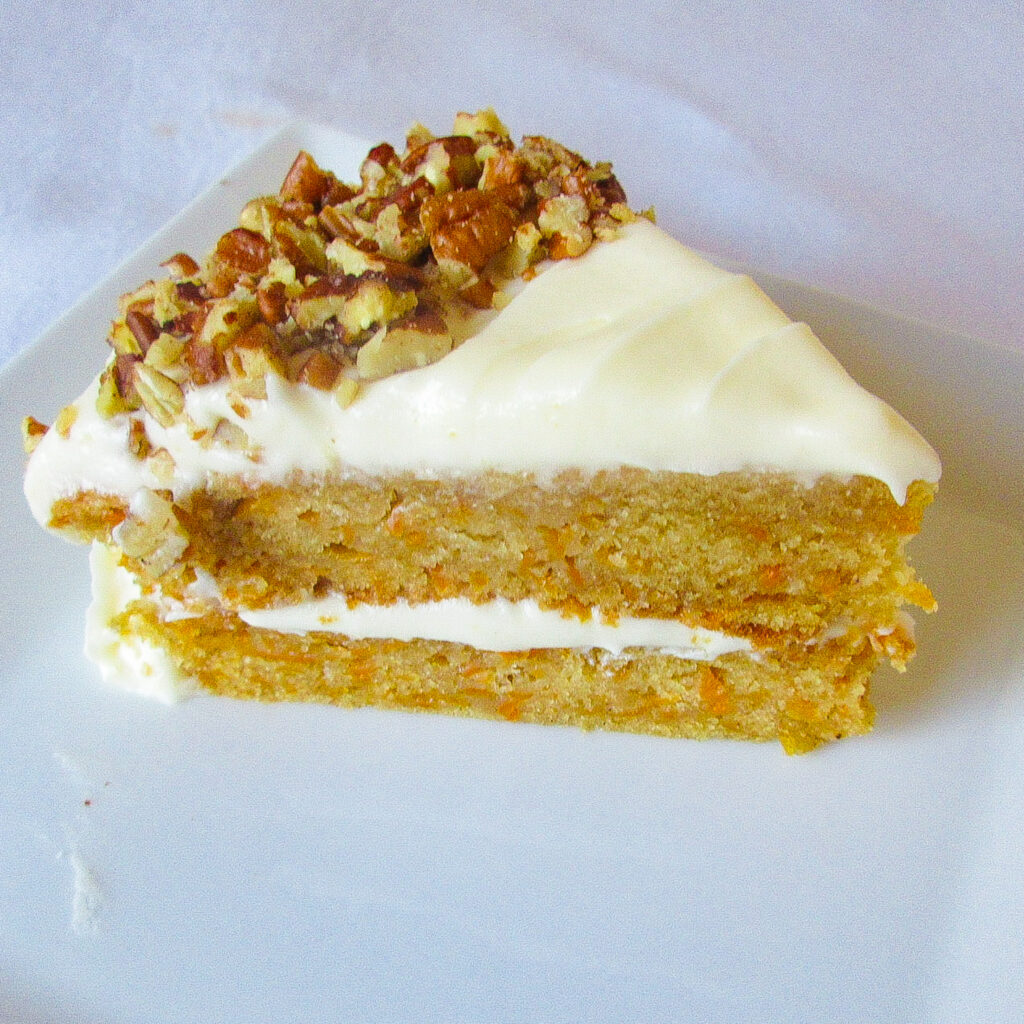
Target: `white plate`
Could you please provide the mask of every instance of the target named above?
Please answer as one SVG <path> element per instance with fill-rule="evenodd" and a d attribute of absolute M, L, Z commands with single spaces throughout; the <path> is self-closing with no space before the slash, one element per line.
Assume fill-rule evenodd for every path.
<path fill-rule="evenodd" d="M 5 587 L 0 617 L 0 1020 L 109 1022 L 452 1021 L 919 1021 L 1018 1020 L 1024 1018 L 1024 888 L 1024 514 L 1024 359 L 782 282 L 765 282 L 791 312 L 815 325 L 858 377 L 906 412 L 939 448 L 947 467 L 941 497 L 913 551 L 943 608 L 919 626 L 920 653 L 906 677 L 880 676 L 876 732 L 799 758 L 786 758 L 777 745 L 688 742 L 400 714 L 200 699 L 170 708 L 104 689 L 80 653 L 87 584 L 86 555 L 37 529 L 21 497 L 17 423 L 26 411 L 47 419 L 83 386 L 104 356 L 103 336 L 117 294 L 156 272 L 158 261 L 180 249 L 201 253 L 231 224 L 248 195 L 275 189 L 300 145 L 349 176 L 366 145 L 327 130 L 299 126 L 274 139 L 161 233 L 4 372 L 1 381 Z"/>

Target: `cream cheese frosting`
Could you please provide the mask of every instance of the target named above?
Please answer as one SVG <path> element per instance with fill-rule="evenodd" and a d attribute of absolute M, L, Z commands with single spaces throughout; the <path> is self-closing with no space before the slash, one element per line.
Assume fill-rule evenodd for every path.
<path fill-rule="evenodd" d="M 855 383 L 805 324 L 794 323 L 748 278 L 718 268 L 644 219 L 623 228 L 618 239 L 595 245 L 582 257 L 551 263 L 459 347 L 434 364 L 365 384 L 353 404 L 343 408 L 332 394 L 269 375 L 266 399 L 247 400 L 242 413 L 227 381 L 192 389 L 186 395 L 187 423 L 164 427 L 148 419 L 145 427 L 153 446 L 166 448 L 175 461 L 174 493 L 178 499 L 216 473 L 240 473 L 255 481 L 283 482 L 292 474 L 352 470 L 375 474 L 410 471 L 427 475 L 476 473 L 487 468 L 547 475 L 569 468 L 591 471 L 622 466 L 705 474 L 748 469 L 784 472 L 810 482 L 824 474 L 873 476 L 885 482 L 901 504 L 912 481 L 937 482 L 941 471 L 937 454 L 900 415 Z M 166 487 L 128 451 L 129 417 L 104 420 L 95 411 L 95 384 L 77 403 L 78 415 L 68 438 L 50 430 L 31 459 L 24 487 L 34 514 L 45 524 L 54 499 L 86 488 L 127 497 L 140 487 Z M 250 439 L 245 449 L 203 444 L 194 438 L 196 428 L 212 430 L 222 419 L 236 424 Z"/>
<path fill-rule="evenodd" d="M 141 596 L 141 590 L 130 573 L 119 565 L 119 554 L 114 548 L 95 542 L 90 549 L 90 565 L 92 581 L 92 600 L 86 614 L 85 654 L 99 669 L 105 684 L 168 703 L 190 695 L 196 691 L 197 683 L 181 674 L 167 653 L 139 636 L 124 633 L 113 626 L 115 617 Z"/>
<path fill-rule="evenodd" d="M 648 648 L 693 660 L 710 661 L 726 653 L 753 651 L 749 640 L 671 620 L 622 616 L 611 622 L 595 608 L 586 621 L 541 608 L 535 601 L 496 599 L 479 605 L 462 598 L 411 604 L 402 600 L 390 605 L 358 604 L 350 607 L 344 595 L 333 595 L 321 599 L 275 608 L 239 611 L 239 618 L 255 627 L 300 634 L 316 631 L 334 632 L 355 639 L 435 640 L 465 644 L 488 651 L 521 651 L 538 648 L 600 649 L 619 656 L 629 648 Z"/>

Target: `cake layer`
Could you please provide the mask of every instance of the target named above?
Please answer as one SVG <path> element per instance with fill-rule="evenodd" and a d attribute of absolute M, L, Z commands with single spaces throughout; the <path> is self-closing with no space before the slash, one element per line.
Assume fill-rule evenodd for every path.
<path fill-rule="evenodd" d="M 352 605 L 433 602 L 459 597 L 475 603 L 528 601 L 581 618 L 598 608 L 603 615 L 666 619 L 745 638 L 761 646 L 814 639 L 843 619 L 889 628 L 904 601 L 931 607 L 933 599 L 906 563 L 903 549 L 931 498 L 931 487 L 915 484 L 905 505 L 898 505 L 880 481 L 823 479 L 811 488 L 779 476 L 730 474 L 714 477 L 622 470 L 589 477 L 569 473 L 543 485 L 524 477 L 490 472 L 474 479 L 420 479 L 407 475 L 249 488 L 243 480 L 225 479 L 173 506 L 164 502 L 153 521 L 124 517 L 124 509 L 100 499 L 89 513 L 76 504 L 68 519 L 93 523 L 95 539 L 129 546 L 128 564 L 145 578 L 151 557 L 164 569 L 164 551 L 187 551 L 187 567 L 163 573 L 161 587 L 181 597 L 196 571 L 214 580 L 219 600 L 235 610 L 282 606 L 342 593 Z"/>
<path fill-rule="evenodd" d="M 167 425 L 146 417 L 148 450 L 170 454 L 175 469 L 168 483 L 164 455 L 157 465 L 133 455 L 129 415 L 104 418 L 96 411 L 96 386 L 77 403 L 67 438 L 55 430 L 44 436 L 29 467 L 25 490 L 37 519 L 47 524 L 54 501 L 85 489 L 128 498 L 137 488 L 170 486 L 178 499 L 203 486 L 211 474 L 236 474 L 252 482 L 285 483 L 295 472 L 316 475 L 344 470 L 470 475 L 489 469 L 547 476 L 572 467 L 587 472 L 624 466 L 708 475 L 745 470 L 770 470 L 812 481 L 823 475 L 867 475 L 883 481 L 901 504 L 913 480 L 938 481 L 939 459 L 925 441 L 890 408 L 858 386 L 804 325 L 794 324 L 748 279 L 720 270 L 643 219 L 576 259 L 558 261 L 540 272 L 499 312 L 479 316 L 478 330 L 438 363 L 363 384 L 356 401 L 343 407 L 332 393 L 268 374 L 265 398 L 243 397 L 231 378 L 186 391 L 183 417 Z M 221 424 L 230 424 L 231 444 L 214 438 Z"/>
<path fill-rule="evenodd" d="M 811 749 L 821 742 L 869 731 L 873 714 L 868 697 L 868 678 L 881 657 L 869 641 L 843 638 L 824 644 L 752 657 L 743 653 L 726 654 L 711 661 L 684 659 L 662 652 L 632 649 L 619 656 L 579 648 L 496 652 L 443 641 L 357 640 L 326 632 L 296 634 L 256 628 L 225 612 L 163 622 L 154 604 L 141 599 L 113 620 L 111 627 L 129 647 L 158 652 L 184 685 L 220 695 L 265 700 L 317 701 L 351 707 L 372 706 L 697 738 L 779 739 L 790 753 Z"/>
<path fill-rule="evenodd" d="M 208 585 L 184 604 L 157 591 L 144 593 L 137 579 L 122 566 L 118 549 L 96 543 L 92 548 L 93 598 L 87 621 L 87 650 L 109 683 L 169 701 L 201 691 L 237 697 L 328 702 L 352 707 L 367 705 L 691 737 L 779 738 L 790 753 L 806 750 L 826 740 L 869 730 L 872 717 L 866 681 L 881 658 L 913 643 L 903 623 L 886 638 L 848 627 L 817 643 L 756 652 L 736 638 L 696 636 L 693 649 L 665 648 L 665 624 L 647 622 L 647 633 L 633 631 L 635 624 L 569 623 L 569 633 L 532 629 L 538 645 L 520 649 L 505 636 L 506 650 L 478 630 L 484 622 L 452 616 L 402 624 L 388 636 L 350 636 L 341 631 L 344 620 L 312 625 L 331 604 L 316 601 L 306 608 L 236 615 L 221 609 Z M 474 639 L 471 644 L 437 636 L 454 632 Z"/>

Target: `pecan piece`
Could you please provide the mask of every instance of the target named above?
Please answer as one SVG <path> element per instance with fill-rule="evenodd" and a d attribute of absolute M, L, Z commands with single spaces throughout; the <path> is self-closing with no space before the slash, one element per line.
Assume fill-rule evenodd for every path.
<path fill-rule="evenodd" d="M 526 179 L 528 169 L 524 160 L 514 151 L 506 150 L 497 150 L 494 154 L 488 157 L 485 163 L 478 185 L 482 189 L 492 189 L 502 186 L 522 184 Z"/>
<path fill-rule="evenodd" d="M 544 254 L 541 232 L 532 221 L 527 221 L 519 226 L 514 233 L 510 244 L 501 252 L 492 265 L 492 270 L 498 277 L 510 280 L 522 276 L 532 265 L 540 260 Z"/>
<path fill-rule="evenodd" d="M 133 356 L 119 356 L 101 372 L 96 403 L 97 411 L 102 418 L 109 418 L 138 408 L 139 404 L 132 380 L 133 376 L 132 368 L 135 360 Z"/>
<path fill-rule="evenodd" d="M 370 380 L 383 378 L 398 372 L 425 366 L 438 360 L 452 349 L 452 338 L 443 318 L 434 310 L 425 308 L 393 322 L 380 330 L 357 351 L 356 364 L 360 378 Z"/>
<path fill-rule="evenodd" d="M 338 237 L 328 245 L 326 253 L 329 264 L 332 268 L 339 270 L 344 274 L 357 277 L 367 272 L 376 272 L 387 278 L 405 282 L 408 287 L 421 287 L 425 282 L 425 275 L 421 269 L 398 260 L 391 259 L 379 252 L 372 252 L 343 238 Z"/>
<path fill-rule="evenodd" d="M 280 198 L 272 196 L 254 198 L 248 202 L 242 210 L 239 219 L 240 226 L 261 235 L 266 241 L 273 241 L 273 229 L 282 216 Z"/>
<path fill-rule="evenodd" d="M 382 195 L 386 190 L 386 185 L 389 178 L 393 178 L 399 171 L 397 154 L 389 143 L 384 142 L 371 149 L 361 165 L 360 176 L 364 192 L 370 195 Z"/>
<path fill-rule="evenodd" d="M 149 347 L 145 356 L 144 362 L 170 377 L 178 367 L 187 340 L 168 332 L 162 332 Z"/>
<path fill-rule="evenodd" d="M 476 272 L 480 271 L 491 257 L 501 250 L 511 238 L 517 223 L 516 216 L 506 203 L 492 193 L 473 189 L 447 193 L 430 198 L 424 203 L 420 213 L 421 223 L 429 238 L 431 249 L 438 260 L 445 259 L 466 265 Z"/>
<path fill-rule="evenodd" d="M 333 176 L 321 170 L 311 155 L 303 150 L 298 154 L 286 175 L 279 190 L 282 200 L 296 200 L 316 206 L 321 203 L 331 187 Z"/>
<path fill-rule="evenodd" d="M 172 380 L 156 369 L 138 360 L 134 365 L 134 386 L 143 407 L 153 418 L 164 427 L 170 427 L 184 410 L 184 396 L 180 387 Z"/>
<path fill-rule="evenodd" d="M 537 224 L 549 244 L 549 254 L 553 259 L 574 258 L 586 252 L 593 240 L 593 233 L 588 223 L 590 212 L 585 199 L 578 195 L 562 195 L 547 200 L 542 204 Z"/>
<path fill-rule="evenodd" d="M 318 216 L 319 222 L 332 238 L 342 237 L 354 242 L 363 236 L 352 221 L 352 211 L 348 208 L 350 204 L 337 204 L 335 205 L 325 205 L 321 210 Z"/>
<path fill-rule="evenodd" d="M 198 264 L 192 257 L 185 253 L 179 252 L 163 262 L 161 266 L 168 270 L 171 277 L 176 280 L 184 278 L 192 277 L 199 273 L 200 268 Z"/>
<path fill-rule="evenodd" d="M 245 398 L 266 398 L 266 377 L 269 372 L 285 377 L 286 370 L 278 339 L 272 328 L 261 322 L 257 322 L 244 330 L 234 339 L 224 353 L 225 366 L 236 391 Z"/>
<path fill-rule="evenodd" d="M 256 292 L 257 303 L 260 314 L 268 324 L 281 324 L 287 318 L 287 295 L 285 283 L 279 279 L 260 285 Z"/>
<path fill-rule="evenodd" d="M 243 274 L 260 275 L 266 271 L 270 260 L 270 246 L 261 234 L 240 226 L 224 234 L 219 240 L 215 250 L 218 258 L 221 262 Z"/>
<path fill-rule="evenodd" d="M 215 445 L 230 450 L 245 451 L 250 449 L 250 438 L 242 428 L 230 420 L 222 418 L 218 421 L 211 434 L 204 438 L 207 444 L 203 447 L 211 447 Z"/>
<path fill-rule="evenodd" d="M 188 538 L 181 526 L 172 503 L 165 494 L 144 488 L 133 495 L 127 517 L 112 530 L 113 540 L 129 558 L 137 559 L 153 577 L 162 576 L 176 564 L 188 545 Z"/>
<path fill-rule="evenodd" d="M 129 425 L 128 448 L 130 452 L 135 458 L 144 459 L 148 457 L 151 448 L 144 424 L 141 420 L 132 418 Z"/>
<path fill-rule="evenodd" d="M 113 376 L 118 393 L 127 400 L 134 402 L 132 408 L 138 408 L 138 397 L 135 390 L 134 381 L 134 367 L 139 360 L 137 356 L 118 354 L 113 364 Z"/>
<path fill-rule="evenodd" d="M 69 438 L 72 428 L 78 417 L 78 407 L 72 404 L 62 408 L 55 419 L 53 426 L 58 435 L 65 439 Z"/>
<path fill-rule="evenodd" d="M 298 382 L 307 384 L 320 390 L 332 390 L 341 372 L 341 365 L 327 353 L 319 349 L 307 349 L 297 356 L 293 371 Z"/>
<path fill-rule="evenodd" d="M 300 151 L 280 187 L 279 196 L 285 204 L 296 201 L 311 206 L 318 211 L 323 205 L 343 202 L 355 194 L 355 190 L 342 182 L 331 172 L 321 169 L 312 156 L 307 151 Z"/>
<path fill-rule="evenodd" d="M 309 227 L 300 226 L 288 219 L 282 219 L 273 228 L 273 238 L 276 251 L 295 267 L 296 274 L 300 277 L 321 273 L 326 269 L 325 240 L 318 232 Z"/>
<path fill-rule="evenodd" d="M 195 332 L 195 340 L 200 343 L 213 345 L 220 350 L 224 349 L 231 340 L 247 327 L 258 319 L 259 313 L 257 298 L 248 292 L 241 292 L 229 298 L 221 298 L 211 304 L 202 323 Z"/>
<path fill-rule="evenodd" d="M 186 284 L 196 287 L 192 282 L 176 282 L 170 278 L 159 282 L 155 291 L 152 318 L 155 324 L 162 328 L 174 322 L 189 312 L 192 304 L 183 297 L 187 292 Z"/>
<path fill-rule="evenodd" d="M 124 321 L 138 343 L 140 351 L 144 354 L 159 335 L 159 327 L 153 318 L 137 310 L 133 309 L 128 311 Z"/>
<path fill-rule="evenodd" d="M 458 294 L 470 305 L 478 309 L 488 309 L 493 307 L 493 300 L 496 290 L 495 284 L 486 278 L 478 278 L 469 282 L 458 290 Z"/>
<path fill-rule="evenodd" d="M 494 109 L 490 107 L 475 113 L 457 112 L 454 122 L 453 133 L 457 135 L 472 135 L 487 133 L 506 138 L 509 134 L 508 130 L 498 117 Z"/>
<path fill-rule="evenodd" d="M 38 420 L 31 416 L 27 416 L 23 418 L 21 426 L 23 446 L 25 453 L 29 455 L 33 452 L 47 432 L 49 428 Z"/>
<path fill-rule="evenodd" d="M 142 356 L 143 352 L 138 339 L 127 323 L 127 319 L 120 319 L 113 322 L 107 341 L 118 355 Z"/>
<path fill-rule="evenodd" d="M 348 275 L 331 275 L 320 278 L 291 303 L 292 314 L 300 328 L 306 331 L 316 330 L 332 319 L 336 320 L 347 338 L 353 339 L 373 324 L 386 323 L 403 315 L 415 307 L 417 300 L 414 282 L 371 272 L 355 277 Z"/>
<path fill-rule="evenodd" d="M 552 139 L 542 136 L 525 136 L 520 151 L 522 156 L 535 173 L 545 176 L 552 174 L 562 178 L 586 161 L 578 154 Z"/>
<path fill-rule="evenodd" d="M 435 138 L 434 134 L 420 122 L 415 122 L 409 129 L 406 134 L 406 152 L 407 154 L 431 141 Z"/>
<path fill-rule="evenodd" d="M 201 285 L 190 281 L 175 282 L 175 291 L 177 296 L 182 302 L 195 305 L 203 302 L 206 298 Z"/>
<path fill-rule="evenodd" d="M 476 155 L 476 142 L 469 136 L 453 135 L 442 138 L 431 140 L 411 151 L 403 160 L 400 167 L 404 173 L 425 179 L 433 190 L 440 191 L 470 187 L 476 184 L 481 174 L 481 167 Z"/>
<path fill-rule="evenodd" d="M 412 225 L 401 211 L 397 203 L 389 203 L 380 210 L 375 222 L 375 240 L 379 250 L 386 258 L 401 263 L 411 263 L 428 246 L 428 239 L 418 225 L 418 217 Z"/>
<path fill-rule="evenodd" d="M 222 353 L 211 343 L 202 341 L 195 337 L 191 337 L 185 345 L 184 356 L 191 380 L 195 385 L 200 386 L 215 382 L 225 375 L 226 369 Z"/>

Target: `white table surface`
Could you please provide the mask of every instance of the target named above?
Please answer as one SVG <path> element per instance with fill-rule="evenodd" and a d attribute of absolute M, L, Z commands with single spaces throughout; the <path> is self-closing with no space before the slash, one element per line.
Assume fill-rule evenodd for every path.
<path fill-rule="evenodd" d="M 917 3 L 877 0 L 762 3 L 590 0 L 581 4 L 391 0 L 366 3 L 283 0 L 266 5 L 214 0 L 127 4 L 84 0 L 73 5 L 9 0 L 0 23 L 0 360 L 9 359 L 183 205 L 280 126 L 294 119 L 326 123 L 375 140 L 399 140 L 413 119 L 445 132 L 455 109 L 494 105 L 515 134 L 550 133 L 595 159 L 612 159 L 635 205 L 654 205 L 664 226 L 704 251 L 1005 345 L 1024 347 L 1024 14 L 1017 0 Z"/>

